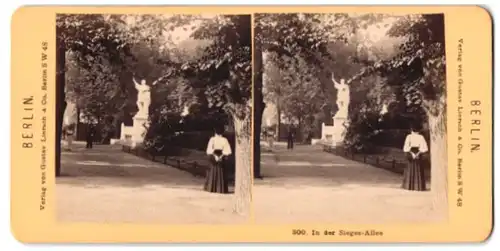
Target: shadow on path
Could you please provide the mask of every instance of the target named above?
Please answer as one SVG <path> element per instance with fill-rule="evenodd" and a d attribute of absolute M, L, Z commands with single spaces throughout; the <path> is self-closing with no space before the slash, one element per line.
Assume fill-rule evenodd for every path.
<path fill-rule="evenodd" d="M 246 222 L 247 217 L 233 213 L 234 199 L 233 194 L 223 194 L 209 193 L 203 190 L 204 179 L 195 177 L 190 174 L 172 167 L 140 158 L 124 152 L 113 146 L 98 146 L 94 149 L 86 149 L 75 145 L 71 152 L 63 152 L 62 157 L 62 177 L 58 177 L 56 189 L 57 219 L 64 222 L 89 222 L 108 223 L 112 222 L 127 223 L 158 224 L 238 224 Z"/>
<path fill-rule="evenodd" d="M 122 152 L 120 147 L 112 146 L 97 146 L 93 149 L 86 149 L 78 145 L 70 152 L 63 152 L 61 160 L 62 164 L 62 175 L 56 179 L 58 184 L 78 185 L 88 187 L 117 186 L 133 187 L 148 186 L 164 186 L 173 188 L 178 187 L 190 187 L 197 190 L 202 190 L 204 178 L 195 176 L 167 165 L 151 161 L 129 154 Z"/>
<path fill-rule="evenodd" d="M 312 146 L 297 146 L 294 150 L 290 151 L 278 146 L 270 153 L 262 153 L 262 168 L 263 180 L 254 180 L 253 197 L 254 217 L 257 223 L 276 224 L 316 223 L 321 224 L 329 223 L 342 224 L 361 224 L 416 223 L 441 221 L 446 218 L 432 210 L 432 193 L 428 191 L 424 192 L 408 191 L 401 188 L 402 176 L 386 170 L 350 160 L 324 152 L 319 148 Z"/>
<path fill-rule="evenodd" d="M 262 173 L 263 179 L 254 181 L 256 185 L 284 186 L 288 187 L 304 185 L 311 186 L 340 186 L 356 184 L 363 185 L 393 187 L 400 187 L 402 180 L 402 176 L 392 172 L 369 165 L 349 160 L 339 156 L 323 152 L 320 147 L 308 145 L 300 145 L 291 150 L 279 146 L 274 148 L 272 152 L 266 152 L 262 153 Z"/>

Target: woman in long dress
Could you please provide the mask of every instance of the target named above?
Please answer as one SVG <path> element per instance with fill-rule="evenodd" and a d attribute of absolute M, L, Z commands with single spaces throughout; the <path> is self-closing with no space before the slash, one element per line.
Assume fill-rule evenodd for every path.
<path fill-rule="evenodd" d="M 403 149 L 406 155 L 408 162 L 407 167 L 404 172 L 403 184 L 402 186 L 404 189 L 418 191 L 426 191 L 426 184 L 424 170 L 424 161 L 426 160 L 426 156 L 428 152 L 428 146 L 426 141 L 424 137 L 420 134 L 414 125 L 411 129 L 411 133 L 407 135 L 404 145 Z"/>
<path fill-rule="evenodd" d="M 231 148 L 229 143 L 227 139 L 223 135 L 222 137 L 223 129 L 221 128 L 216 128 L 214 136 L 210 138 L 208 143 L 206 152 L 209 158 L 211 165 L 210 169 L 207 173 L 206 180 L 204 186 L 204 190 L 209 192 L 216 193 L 228 193 L 228 183 L 226 179 L 224 168 L 226 163 L 227 157 L 232 154 Z"/>

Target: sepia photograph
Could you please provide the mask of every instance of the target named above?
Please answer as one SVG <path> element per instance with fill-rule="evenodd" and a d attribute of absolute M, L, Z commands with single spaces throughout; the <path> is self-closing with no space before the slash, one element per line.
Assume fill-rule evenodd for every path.
<path fill-rule="evenodd" d="M 373 13 L 274 13 L 270 14 L 255 14 L 254 23 L 254 174 L 253 203 L 255 222 L 260 223 L 324 223 L 355 224 L 414 223 L 446 221 L 448 212 L 448 168 L 446 116 L 446 75 L 444 14 L 406 15 L 401 16 Z"/>
<path fill-rule="evenodd" d="M 252 141 L 252 44 L 251 15 L 231 15 L 199 14 L 195 15 L 165 14 L 71 14 L 58 13 L 56 19 L 56 85 L 57 91 L 56 152 L 56 219 L 64 222 L 190 224 L 245 224 L 250 212 L 252 173 L 251 155 Z"/>
<path fill-rule="evenodd" d="M 22 6 L 14 12 L 11 23 L 10 159 L 11 233 L 21 243 L 402 243 L 484 242 L 490 238 L 493 224 L 492 168 L 492 20 L 487 8 L 475 6 L 323 6 L 319 9 L 313 6 L 95 6 Z"/>

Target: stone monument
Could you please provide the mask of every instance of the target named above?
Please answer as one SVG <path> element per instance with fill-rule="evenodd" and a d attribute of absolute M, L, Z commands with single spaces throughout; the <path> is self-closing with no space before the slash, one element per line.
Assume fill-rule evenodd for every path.
<path fill-rule="evenodd" d="M 336 113 L 333 117 L 333 126 L 326 126 L 323 122 L 322 127 L 322 140 L 326 141 L 331 144 L 335 146 L 341 144 L 345 136 L 348 124 L 349 112 L 348 112 L 350 101 L 350 88 L 343 78 L 339 80 L 341 81 L 337 83 L 332 72 L 332 81 L 337 92 L 337 98 L 336 102 L 338 109 Z"/>
<path fill-rule="evenodd" d="M 137 102 L 136 102 L 138 109 L 138 111 L 135 117 L 148 117 L 149 115 L 149 107 L 151 102 L 151 98 L 150 87 L 147 85 L 145 80 L 143 79 L 140 84 L 133 78 L 134 83 L 135 87 L 138 92 L 137 97 Z"/>
<path fill-rule="evenodd" d="M 63 124 L 66 126 L 72 124 L 77 124 L 78 122 L 78 116 L 77 107 L 75 103 L 70 100 L 66 99 L 67 104 L 64 113 Z"/>
<path fill-rule="evenodd" d="M 340 118 L 347 119 L 348 117 L 348 109 L 350 101 L 350 90 L 348 85 L 346 84 L 344 79 L 340 79 L 340 83 L 335 81 L 333 74 L 332 75 L 332 80 L 334 84 L 334 86 L 337 91 L 337 98 L 336 102 L 338 109 L 337 113 L 335 114 L 334 118 Z"/>
<path fill-rule="evenodd" d="M 139 83 L 133 77 L 133 81 L 136 89 L 138 92 L 136 105 L 137 103 L 138 110 L 133 119 L 133 126 L 125 126 L 122 122 L 121 129 L 121 135 L 120 139 L 125 143 L 133 147 L 143 142 L 149 126 L 149 108 L 151 101 L 151 97 L 150 86 L 147 85 L 144 79 Z"/>

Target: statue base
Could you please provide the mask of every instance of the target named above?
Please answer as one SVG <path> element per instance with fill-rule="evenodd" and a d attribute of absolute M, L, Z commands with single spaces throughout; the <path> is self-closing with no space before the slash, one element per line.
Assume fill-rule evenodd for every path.
<path fill-rule="evenodd" d="M 333 117 L 333 126 L 328 126 L 323 123 L 322 126 L 322 133 L 321 140 L 326 144 L 333 146 L 338 146 L 342 145 L 344 139 L 348 124 L 348 120 L 347 118 L 339 117 Z"/>
<path fill-rule="evenodd" d="M 121 127 L 121 134 L 120 141 L 124 144 L 130 146 L 134 148 L 139 144 L 143 143 L 145 137 L 149 126 L 149 118 L 146 116 L 139 116 L 137 115 L 133 117 L 133 126 L 125 126 L 122 122 Z"/>

